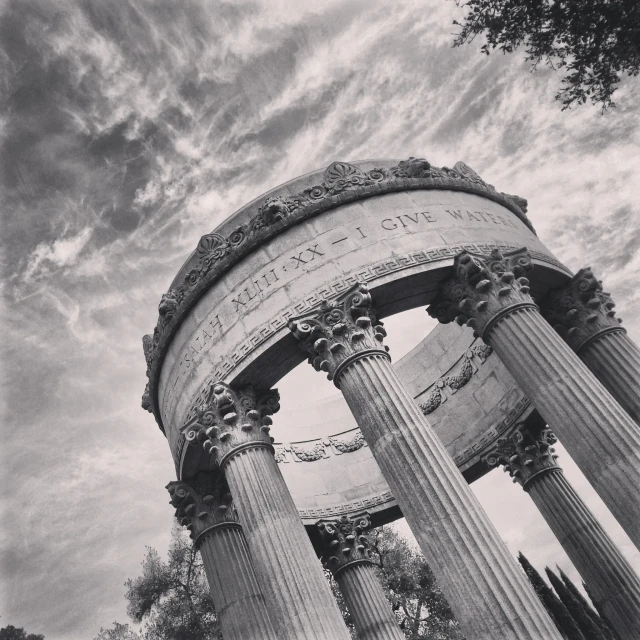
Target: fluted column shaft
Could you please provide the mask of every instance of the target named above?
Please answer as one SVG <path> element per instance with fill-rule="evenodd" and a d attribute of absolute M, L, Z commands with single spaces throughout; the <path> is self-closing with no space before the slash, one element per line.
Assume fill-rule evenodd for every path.
<path fill-rule="evenodd" d="M 624 331 L 615 331 L 603 334 L 587 344 L 578 353 L 580 358 L 635 422 L 640 425 L 640 348 Z"/>
<path fill-rule="evenodd" d="M 522 639 L 559 640 L 559 634 L 453 461 L 401 382 L 385 356 L 373 354 L 352 361 L 341 372 L 339 386 L 368 444 L 460 623 L 466 636 L 475 640 Z"/>
<path fill-rule="evenodd" d="M 518 308 L 504 315 L 492 325 L 490 332 L 483 336 L 549 425 L 557 434 L 571 456 L 636 545 L 640 547 L 640 429 L 585 365 L 542 317 L 534 306 Z"/>
<path fill-rule="evenodd" d="M 385 595 L 376 573 L 375 566 L 370 561 L 364 560 L 346 565 L 336 572 L 335 577 L 345 601 L 347 608 L 352 616 L 359 640 L 404 640 L 405 636 L 400 629 L 396 618 Z"/>
<path fill-rule="evenodd" d="M 622 640 L 637 640 L 640 636 L 640 579 L 559 469 L 555 468 L 536 475 L 525 487 L 571 561 L 602 606 L 604 612 Z"/>
<path fill-rule="evenodd" d="M 228 458 L 224 470 L 252 556 L 257 576 L 268 606 L 279 640 L 349 640 L 349 634 L 337 605 L 270 447 L 252 446 L 239 449 Z"/>
<path fill-rule="evenodd" d="M 198 541 L 199 550 L 202 558 L 217 616 L 225 640 L 276 640 L 277 637 L 268 615 L 264 598 L 258 585 L 241 525 L 234 523 L 224 523 L 214 527 L 204 534 Z"/>
<path fill-rule="evenodd" d="M 640 424 L 640 349 L 626 334 L 626 330 L 620 326 L 622 320 L 616 317 L 615 304 L 610 293 L 603 291 L 603 283 L 597 279 L 590 266 L 579 270 L 566 284 L 548 292 L 540 304 L 541 313 L 550 324 L 563 338 L 631 417 L 636 423 Z"/>

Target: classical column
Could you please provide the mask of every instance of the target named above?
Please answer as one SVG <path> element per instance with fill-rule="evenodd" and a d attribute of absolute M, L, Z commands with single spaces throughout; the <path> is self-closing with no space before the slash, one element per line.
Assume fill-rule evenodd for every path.
<path fill-rule="evenodd" d="M 353 519 L 345 515 L 336 520 L 326 520 L 316 523 L 322 540 L 322 559 L 325 566 L 329 568 L 338 585 L 345 600 L 346 605 L 353 619 L 359 640 L 404 640 L 405 636 L 400 629 L 396 618 L 385 595 L 377 576 L 375 566 L 369 557 L 368 543 L 364 531 L 371 526 L 369 518 L 366 514 Z"/>
<path fill-rule="evenodd" d="M 571 348 L 633 419 L 640 425 L 640 349 L 629 337 L 625 329 L 619 325 L 621 320 L 615 317 L 614 304 L 609 293 L 603 292 L 602 283 L 595 278 L 590 268 L 580 270 L 565 286 L 552 291 L 540 304 L 542 314 Z"/>
<path fill-rule="evenodd" d="M 389 357 L 382 344 L 386 331 L 375 319 L 370 295 L 365 285 L 360 284 L 334 301 L 323 303 L 316 313 L 290 322 L 290 328 L 310 355 L 310 361 L 316 369 L 325 371 L 341 390 L 367 442 L 446 596 L 466 636 L 475 640 L 520 639 L 552 640 L 560 638 L 557 631 L 451 458 L 391 366 Z"/>
<path fill-rule="evenodd" d="M 490 256 L 462 252 L 454 260 L 454 277 L 443 284 L 437 298 L 429 308 L 430 315 L 445 323 L 455 320 L 460 324 L 466 324 L 491 347 L 548 424 L 559 436 L 566 449 L 634 542 L 640 547 L 640 428 L 629 416 L 541 315 L 529 293 L 529 282 L 524 276 L 533 266 L 526 248 L 503 255 L 495 249 Z"/>
<path fill-rule="evenodd" d="M 258 585 L 244 535 L 225 483 L 208 473 L 201 473 L 188 481 L 174 481 L 167 485 L 178 521 L 188 529 L 193 540 L 201 555 L 218 619 L 225 640 L 276 640 L 276 635 L 267 613 L 265 601 Z"/>
<path fill-rule="evenodd" d="M 531 497 L 583 579 L 603 607 L 604 612 L 622 640 L 637 640 L 640 636 L 640 579 L 567 480 L 556 462 L 557 457 L 552 446 L 556 441 L 555 435 L 548 429 L 529 429 L 524 425 L 519 425 L 510 435 L 499 439 L 494 449 L 484 458 L 491 467 L 502 465 L 515 482 L 519 483 Z"/>
<path fill-rule="evenodd" d="M 271 620 L 279 640 L 349 640 L 349 633 L 275 459 L 270 436 L 271 415 L 279 409 L 277 390 L 260 392 L 250 386 L 236 389 L 222 383 L 211 383 L 206 403 L 183 429 L 188 442 L 201 443 L 213 466 L 218 466 L 225 474 L 253 560 L 259 584 L 268 606 Z"/>

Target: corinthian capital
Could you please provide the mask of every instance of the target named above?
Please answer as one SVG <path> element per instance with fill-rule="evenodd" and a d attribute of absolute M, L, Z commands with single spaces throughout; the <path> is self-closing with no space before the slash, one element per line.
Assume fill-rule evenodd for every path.
<path fill-rule="evenodd" d="M 513 480 L 525 488 L 532 478 L 546 471 L 561 471 L 556 462 L 557 457 L 552 446 L 557 442 L 556 436 L 547 428 L 538 431 L 527 428 L 524 424 L 520 424 L 508 437 L 499 438 L 493 450 L 484 458 L 486 463 L 491 467 L 503 466 L 504 471 L 509 473 Z"/>
<path fill-rule="evenodd" d="M 201 445 L 206 453 L 211 457 L 214 464 L 224 462 L 233 451 L 243 447 L 257 444 L 270 447 L 273 440 L 269 435 L 272 422 L 271 415 L 280 410 L 278 390 L 262 392 L 250 386 L 236 389 L 224 383 L 215 382 L 210 385 L 205 403 L 195 410 L 195 415 L 182 429 L 187 441 L 193 445 Z"/>
<path fill-rule="evenodd" d="M 346 514 L 335 520 L 322 520 L 316 524 L 322 540 L 322 558 L 324 565 L 330 569 L 334 576 L 348 564 L 359 561 L 369 561 L 369 546 L 364 532 L 372 526 L 368 514 L 365 514 L 351 520 Z"/>
<path fill-rule="evenodd" d="M 458 255 L 454 261 L 455 276 L 443 284 L 435 300 L 428 308 L 429 315 L 444 324 L 454 321 L 461 325 L 465 324 L 473 328 L 475 337 L 479 337 L 500 317 L 508 310 L 521 306 L 533 306 L 533 300 L 529 294 L 529 281 L 524 275 L 531 270 L 533 266 L 527 249 L 524 248 L 503 254 L 495 248 L 489 256 L 475 254 L 465 251 Z"/>
<path fill-rule="evenodd" d="M 623 321 L 615 316 L 615 304 L 612 300 L 610 294 L 603 291 L 602 282 L 596 279 L 590 267 L 579 271 L 567 284 L 550 292 L 541 305 L 541 313 L 576 353 L 589 342 L 600 335 L 614 331 L 625 331 L 619 324 Z"/>
<path fill-rule="evenodd" d="M 199 473 L 194 478 L 187 481 L 172 481 L 166 487 L 170 495 L 170 503 L 176 508 L 176 517 L 180 524 L 188 529 L 191 537 L 197 543 L 201 537 L 216 526 L 226 523 L 237 523 L 238 519 L 232 503 L 231 495 L 222 475 L 216 477 L 209 473 Z"/>
<path fill-rule="evenodd" d="M 309 355 L 309 361 L 317 371 L 325 371 L 329 380 L 334 380 L 337 384 L 340 373 L 349 362 L 371 353 L 382 353 L 387 357 L 388 347 L 382 345 L 386 332 L 381 322 L 377 322 L 372 306 L 371 297 L 367 285 L 359 283 L 342 296 L 332 301 L 324 301 L 316 312 L 290 321 L 289 328 Z"/>

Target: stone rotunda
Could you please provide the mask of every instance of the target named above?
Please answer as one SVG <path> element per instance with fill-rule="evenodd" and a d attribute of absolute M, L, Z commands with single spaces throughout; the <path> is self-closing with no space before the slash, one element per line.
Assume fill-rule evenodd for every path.
<path fill-rule="evenodd" d="M 200 550 L 225 639 L 346 640 L 350 637 L 317 558 L 332 570 L 362 640 L 403 639 L 367 553 L 365 531 L 404 516 L 469 640 L 561 640 L 558 632 L 468 486 L 493 467 L 501 467 L 530 495 L 622 640 L 640 639 L 640 579 L 566 479 L 553 448 L 557 436 L 632 540 L 640 548 L 640 351 L 617 320 L 613 301 L 588 267 L 574 275 L 539 241 L 522 198 L 497 191 L 464 163 L 438 169 L 423 159 L 335 162 L 326 169 L 294 179 L 247 204 L 202 238 L 160 301 L 157 328 L 142 339 L 149 380 L 142 401 L 168 439 L 178 478 L 167 485 L 176 514 Z M 305 359 L 343 394 L 306 409 L 278 431 L 279 396 L 274 384 Z M 384 317 L 421 306 L 441 323 L 412 352 L 393 365 L 385 343 Z"/>

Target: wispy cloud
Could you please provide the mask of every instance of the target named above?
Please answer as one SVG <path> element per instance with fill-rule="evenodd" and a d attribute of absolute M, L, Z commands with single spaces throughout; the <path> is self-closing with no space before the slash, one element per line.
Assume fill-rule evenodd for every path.
<path fill-rule="evenodd" d="M 519 55 L 480 57 L 477 47 L 451 49 L 451 22 L 459 9 L 447 1 L 385 3 L 379 2 L 189 2 L 9 0 L 0 7 L 0 83 L 5 105 L 0 122 L 5 295 L 10 311 L 3 311 L 3 493 L 0 504 L 10 525 L 1 547 L 3 620 L 55 640 L 85 639 L 124 614 L 123 581 L 136 573 L 146 543 L 166 548 L 171 514 L 163 488 L 174 472 L 168 448 L 152 419 L 139 408 L 145 368 L 139 338 L 153 327 L 159 297 L 199 238 L 243 204 L 277 184 L 338 159 L 425 156 L 438 165 L 464 160 L 500 189 L 529 198 L 531 216 L 542 240 L 572 268 L 592 265 L 612 293 L 632 335 L 640 335 L 640 296 L 635 285 L 640 262 L 636 184 L 640 165 L 639 82 L 627 82 L 620 91 L 617 110 L 603 116 L 590 106 L 562 114 L 552 100 L 560 78 L 545 68 L 532 75 Z M 421 318 L 399 319 L 399 353 L 423 336 Z M 502 534 L 518 545 L 533 538 L 496 514 Z M 544 559 L 560 552 L 547 538 L 527 551 Z M 295 399 L 295 388 L 284 382 L 283 406 Z M 539 533 L 543 526 L 529 514 L 521 517 Z M 491 508 L 490 491 L 482 499 Z"/>

